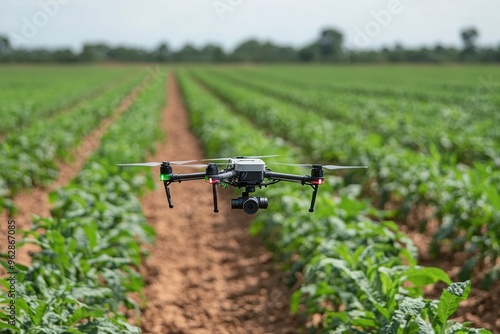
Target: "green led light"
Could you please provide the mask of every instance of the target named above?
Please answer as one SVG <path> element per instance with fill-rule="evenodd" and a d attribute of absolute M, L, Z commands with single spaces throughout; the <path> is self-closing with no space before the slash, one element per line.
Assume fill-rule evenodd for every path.
<path fill-rule="evenodd" d="M 171 174 L 159 174 L 159 179 L 162 181 L 167 181 L 171 179 Z"/>

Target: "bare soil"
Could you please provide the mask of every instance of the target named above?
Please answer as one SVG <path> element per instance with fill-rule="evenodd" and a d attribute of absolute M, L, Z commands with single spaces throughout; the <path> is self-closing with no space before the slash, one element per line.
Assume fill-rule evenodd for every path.
<path fill-rule="evenodd" d="M 229 209 L 229 202 L 232 194 L 229 188 L 219 192 L 219 213 L 213 213 L 212 188 L 203 181 L 188 181 L 181 184 L 176 183 L 171 185 L 174 208 L 168 208 L 163 185 L 159 185 L 156 190 L 145 195 L 141 203 L 148 220 L 156 229 L 157 239 L 143 268 L 146 281 L 145 294 L 148 304 L 143 312 L 141 322 L 144 333 L 296 333 L 299 326 L 299 319 L 289 314 L 290 291 L 282 282 L 283 274 L 272 261 L 272 254 L 265 249 L 260 241 L 250 236 L 248 230 L 250 219 L 241 212 Z M 171 75 L 168 82 L 168 104 L 163 117 L 163 125 L 168 137 L 167 143 L 158 145 L 156 154 L 151 161 L 203 159 L 204 155 L 199 143 L 190 131 L 188 117 L 179 93 L 175 77 Z M 178 167 L 173 170 L 178 173 L 195 172 L 187 168 Z"/>

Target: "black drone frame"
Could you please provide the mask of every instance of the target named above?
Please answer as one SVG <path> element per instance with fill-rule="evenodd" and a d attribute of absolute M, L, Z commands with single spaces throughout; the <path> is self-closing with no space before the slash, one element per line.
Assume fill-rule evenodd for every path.
<path fill-rule="evenodd" d="M 219 212 L 218 206 L 217 189 L 217 185 L 225 187 L 228 185 L 239 188 L 246 188 L 241 197 L 231 200 L 231 209 L 241 209 L 248 214 L 254 214 L 260 209 L 266 209 L 268 206 L 268 199 L 263 197 L 250 196 L 249 194 L 255 191 L 256 187 L 260 188 L 275 184 L 282 181 L 293 182 L 311 186 L 313 189 L 309 212 L 313 212 L 318 191 L 318 187 L 324 183 L 323 172 L 323 167 L 320 165 L 311 165 L 311 175 L 303 175 L 289 174 L 274 172 L 266 168 L 262 171 L 247 171 L 243 172 L 235 169 L 235 165 L 219 171 L 216 163 L 209 163 L 206 167 L 205 172 L 181 174 L 173 174 L 172 165 L 168 162 L 162 162 L 160 166 L 160 180 L 163 181 L 164 186 L 169 207 L 174 208 L 169 186 L 174 182 L 178 182 L 196 180 L 203 180 L 212 185 L 214 210 L 215 213 Z"/>

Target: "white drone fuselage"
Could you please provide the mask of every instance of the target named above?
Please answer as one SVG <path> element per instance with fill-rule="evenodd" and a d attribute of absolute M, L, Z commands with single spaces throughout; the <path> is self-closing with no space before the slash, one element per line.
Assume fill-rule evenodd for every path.
<path fill-rule="evenodd" d="M 266 165 L 264 161 L 260 159 L 250 158 L 231 158 L 228 162 L 228 168 L 234 168 L 238 173 L 237 178 L 239 182 L 243 182 L 249 185 L 253 185 L 258 184 L 264 180 L 264 173 L 266 170 Z"/>
<path fill-rule="evenodd" d="M 260 159 L 242 158 L 231 158 L 228 162 L 229 167 L 230 166 L 234 166 L 235 170 L 239 172 L 264 172 L 266 167 L 266 165 L 264 161 Z"/>

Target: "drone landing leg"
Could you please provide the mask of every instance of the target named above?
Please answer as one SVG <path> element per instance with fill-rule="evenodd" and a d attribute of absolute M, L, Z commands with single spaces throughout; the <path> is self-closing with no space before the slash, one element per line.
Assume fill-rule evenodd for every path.
<path fill-rule="evenodd" d="M 173 208 L 174 206 L 173 207 L 171 196 L 169 186 L 168 188 L 169 182 L 165 181 L 164 180 L 164 185 L 166 193 L 167 200 L 169 205 L 169 208 Z"/>
<path fill-rule="evenodd" d="M 314 185 L 312 186 L 314 190 L 313 191 L 311 202 L 310 209 L 309 207 L 309 212 L 314 212 L 314 207 L 317 194 L 318 189 L 318 185 Z"/>
<path fill-rule="evenodd" d="M 215 182 L 213 185 L 212 183 L 213 189 L 213 194 L 214 208 L 214 212 L 217 213 L 219 212 L 217 198 L 217 190 Z"/>

